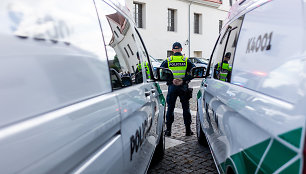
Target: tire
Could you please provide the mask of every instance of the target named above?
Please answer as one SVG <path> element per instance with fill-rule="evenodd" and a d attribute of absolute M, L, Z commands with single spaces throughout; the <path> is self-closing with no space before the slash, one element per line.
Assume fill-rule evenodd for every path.
<path fill-rule="evenodd" d="M 165 103 L 164 110 L 164 114 L 163 118 L 162 129 L 160 134 L 160 138 L 159 142 L 156 147 L 155 150 L 152 160 L 152 164 L 154 165 L 161 161 L 163 159 L 165 152 L 165 135 L 164 131 L 165 123 L 166 109 L 166 105 Z"/>
<path fill-rule="evenodd" d="M 205 135 L 202 129 L 199 116 L 198 112 L 197 110 L 196 119 L 196 127 L 197 139 L 199 143 L 200 144 L 204 146 L 204 147 L 208 147 L 208 143 Z"/>
<path fill-rule="evenodd" d="M 156 147 L 153 157 L 153 163 L 155 163 L 161 161 L 163 159 L 165 151 L 165 140 L 164 129 L 164 125 L 162 128 L 159 142 Z"/>
<path fill-rule="evenodd" d="M 235 174 L 235 173 L 232 167 L 228 167 L 226 173 L 227 174 Z"/>

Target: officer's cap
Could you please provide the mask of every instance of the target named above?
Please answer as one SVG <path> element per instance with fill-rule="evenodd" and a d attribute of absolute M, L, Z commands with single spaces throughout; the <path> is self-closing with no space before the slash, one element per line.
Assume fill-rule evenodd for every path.
<path fill-rule="evenodd" d="M 230 58 L 231 57 L 231 53 L 229 52 L 228 51 L 225 55 L 225 57 Z"/>
<path fill-rule="evenodd" d="M 172 49 L 181 49 L 182 47 L 180 43 L 179 42 L 175 42 L 172 47 Z"/>

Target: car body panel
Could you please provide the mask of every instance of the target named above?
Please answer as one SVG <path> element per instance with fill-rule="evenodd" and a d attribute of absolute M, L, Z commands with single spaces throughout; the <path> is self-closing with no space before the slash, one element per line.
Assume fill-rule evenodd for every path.
<path fill-rule="evenodd" d="M 305 103 L 306 99 L 304 93 L 305 89 L 305 58 L 303 37 L 304 33 L 302 6 L 302 0 L 290 1 L 290 5 L 284 0 L 269 1 L 245 2 L 250 3 L 248 7 L 242 5 L 239 10 L 232 9 L 231 17 L 221 33 L 225 33 L 226 27 L 245 13 L 234 57 L 232 79 L 230 83 L 215 79 L 210 75 L 203 80 L 198 96 L 198 108 L 201 125 L 208 141 L 217 166 L 220 173 L 226 173 L 229 167 L 236 173 L 301 173 L 303 166 L 303 154 L 305 131 Z M 260 49 L 256 44 L 260 35 L 264 38 L 265 33 L 274 33 L 270 48 Z M 282 13 L 283 9 L 287 9 L 293 13 Z M 255 47 L 252 49 L 252 41 L 255 37 Z M 212 74 L 212 68 L 208 73 Z M 278 14 L 283 14 L 280 18 Z"/>
<path fill-rule="evenodd" d="M 90 3 L 79 2 L 76 8 L 82 6 L 87 13 L 82 18 L 89 27 L 91 35 L 87 35 L 88 38 L 79 37 L 85 34 L 80 28 L 85 22 L 79 22 L 72 17 L 79 19 L 79 16 L 71 16 L 72 11 L 62 11 L 51 5 L 47 7 L 45 5 L 46 1 L 35 2 L 30 0 L 24 1 L 10 1 L 2 1 L 0 20 L 5 21 L 2 25 L 0 33 L 1 37 L 1 62 L 1 73 L 0 77 L 2 82 L 0 105 L 1 110 L 5 112 L 7 117 L 1 117 L 0 122 L 1 126 L 19 121 L 29 117 L 59 108 L 99 95 L 104 94 L 111 91 L 107 66 L 107 61 L 104 49 L 100 49 L 102 38 L 93 38 L 101 32 L 96 17 L 94 10 L 94 6 Z M 91 45 L 86 45 L 87 38 L 93 40 Z M 69 6 L 69 2 L 63 2 L 60 4 Z M 75 32 L 66 32 L 66 27 Z M 54 27 L 58 33 L 51 35 L 51 32 L 55 32 Z M 100 71 L 107 73 L 103 76 Z M 36 21 L 41 21 L 41 23 L 36 23 Z M 33 3 L 33 6 L 27 5 Z M 61 36 L 58 34 L 64 32 Z M 11 109 L 15 107 L 20 109 Z M 33 11 L 32 8 L 38 9 Z M 52 4 L 56 4 L 55 0 Z M 66 15 L 59 15 L 62 13 Z"/>
<path fill-rule="evenodd" d="M 115 72 L 120 79 L 115 69 L 109 67 L 111 53 L 106 48 L 110 42 L 106 43 L 105 38 L 113 36 L 108 36 L 98 16 L 98 3 L 93 1 L 51 1 L 43 0 L 38 2 L 31 0 L 22 1 L 14 0 L 5 0 L 0 3 L 0 18 L 2 25 L 0 32 L 0 65 L 1 69 L 0 74 L 1 83 L 0 88 L 0 154 L 0 170 L 4 173 L 146 173 L 156 147 L 161 137 L 164 120 L 164 112 L 165 106 L 163 95 L 159 89 L 158 83 L 153 80 L 147 79 L 146 73 L 142 73 L 143 82 L 136 84 L 128 84 L 117 90 L 112 88 L 110 71 Z M 114 1 L 98 1 L 106 7 L 101 11 L 111 8 L 116 14 L 122 14 L 130 23 L 129 35 L 137 35 L 129 11 L 119 3 Z M 141 50 L 141 58 L 142 62 L 148 59 L 140 45 L 143 44 L 138 40 L 131 40 L 131 50 Z M 131 161 L 131 145 L 140 143 Z M 145 134 L 139 135 L 143 130 Z M 144 67 L 141 72 L 146 72 Z M 134 135 L 134 141 L 130 139 Z"/>

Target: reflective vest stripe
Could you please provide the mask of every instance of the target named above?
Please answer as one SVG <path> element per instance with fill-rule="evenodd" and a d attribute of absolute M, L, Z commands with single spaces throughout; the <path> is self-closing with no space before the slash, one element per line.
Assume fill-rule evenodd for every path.
<path fill-rule="evenodd" d="M 185 74 L 181 75 L 176 75 L 175 77 L 176 79 L 181 78 L 181 79 L 185 77 Z"/>
<path fill-rule="evenodd" d="M 180 73 L 185 74 L 185 71 L 187 70 L 175 70 L 176 73 Z"/>

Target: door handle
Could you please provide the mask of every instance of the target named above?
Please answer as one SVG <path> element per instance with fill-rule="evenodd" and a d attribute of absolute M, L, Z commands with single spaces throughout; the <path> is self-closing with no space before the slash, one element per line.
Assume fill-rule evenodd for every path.
<path fill-rule="evenodd" d="M 202 85 L 205 87 L 209 86 L 205 83 Z"/>
<path fill-rule="evenodd" d="M 150 91 L 146 91 L 148 92 L 145 92 L 145 96 L 147 97 L 150 96 Z"/>

